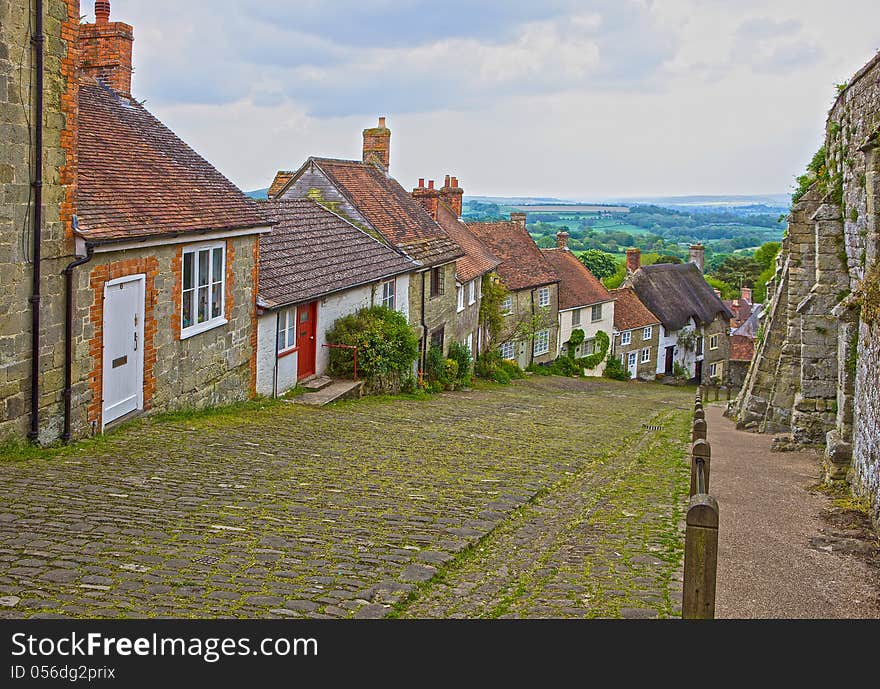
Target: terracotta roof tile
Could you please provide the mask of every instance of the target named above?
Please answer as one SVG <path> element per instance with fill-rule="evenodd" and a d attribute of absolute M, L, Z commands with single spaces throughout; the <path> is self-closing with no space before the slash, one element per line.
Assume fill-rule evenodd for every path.
<path fill-rule="evenodd" d="M 272 198 L 280 192 L 295 175 L 295 171 L 278 171 L 267 192 L 267 197 Z"/>
<path fill-rule="evenodd" d="M 556 273 L 560 281 L 559 286 L 559 309 L 564 310 L 613 300 L 612 295 L 578 258 L 571 251 L 555 248 L 541 250 L 544 256 Z"/>
<path fill-rule="evenodd" d="M 120 96 L 102 82 L 82 82 L 79 93 L 78 182 L 77 188 L 78 232 L 89 240 L 112 240 L 210 230 L 241 229 L 268 225 L 255 201 L 249 198 L 138 103 Z"/>
<path fill-rule="evenodd" d="M 477 222 L 467 223 L 467 227 L 484 243 L 501 262 L 496 270 L 508 289 L 513 291 L 559 282 L 558 277 L 526 230 L 524 226 L 514 221 L 503 221 L 499 222 Z"/>
<path fill-rule="evenodd" d="M 438 222 L 452 239 L 464 250 L 465 256 L 456 261 L 456 277 L 459 282 L 464 283 L 479 277 L 497 267 L 501 263 L 485 244 L 478 239 L 468 228 L 466 224 L 458 218 L 453 210 L 441 200 L 438 205 Z"/>
<path fill-rule="evenodd" d="M 310 158 L 349 199 L 371 226 L 389 241 L 408 255 L 426 266 L 442 264 L 464 256 L 464 252 L 433 219 L 422 206 L 399 183 L 373 164 L 355 161 L 321 158 Z"/>
<path fill-rule="evenodd" d="M 659 324 L 661 320 L 647 308 L 632 288 L 624 287 L 610 291 L 615 300 L 614 315 L 614 326 L 620 332 L 644 327 Z"/>
<path fill-rule="evenodd" d="M 753 359 L 754 351 L 754 339 L 740 335 L 732 335 L 730 339 L 730 360 L 735 361 L 742 361 L 749 362 Z"/>
<path fill-rule="evenodd" d="M 272 305 L 284 305 L 302 302 L 385 278 L 417 270 L 416 264 L 398 252 L 373 238 L 341 217 L 329 211 L 310 199 L 287 199 L 276 201 L 267 201 L 260 204 L 266 214 L 279 223 L 269 233 L 260 239 L 259 296 Z"/>
<path fill-rule="evenodd" d="M 668 330 L 672 331 L 681 329 L 693 317 L 698 324 L 712 323 L 719 314 L 729 320 L 733 316 L 712 289 L 697 266 L 692 263 L 682 264 L 656 264 L 642 267 L 631 276 L 631 283 L 642 302 L 657 316 Z"/>

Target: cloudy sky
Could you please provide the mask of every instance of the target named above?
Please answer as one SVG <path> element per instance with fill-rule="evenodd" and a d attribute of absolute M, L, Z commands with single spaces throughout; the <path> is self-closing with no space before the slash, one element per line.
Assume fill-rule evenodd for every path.
<path fill-rule="evenodd" d="M 877 0 L 641 0 L 431 0 L 112 0 L 113 18 L 135 25 L 135 95 L 155 114 L 245 190 L 268 186 L 275 170 L 297 168 L 308 155 L 359 157 L 361 130 L 385 115 L 393 132 L 391 173 L 408 188 L 420 177 L 440 178 L 447 173 L 458 175 L 467 194 L 598 198 L 655 195 L 785 193 L 821 142 L 824 117 L 833 100 L 835 83 L 844 81 L 880 48 Z M 87 19 L 93 21 L 92 0 L 81 0 Z"/>

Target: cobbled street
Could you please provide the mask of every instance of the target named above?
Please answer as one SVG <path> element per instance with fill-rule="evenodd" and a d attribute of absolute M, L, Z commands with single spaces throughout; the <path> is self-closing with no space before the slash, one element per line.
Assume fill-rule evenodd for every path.
<path fill-rule="evenodd" d="M 34 459 L 0 461 L 0 617 L 664 617 L 678 614 L 688 473 L 685 455 L 693 389 L 534 376 L 510 385 L 437 395 L 426 400 L 367 398 L 317 409 L 285 402 L 254 404 L 206 414 L 138 420 L 104 437 Z"/>

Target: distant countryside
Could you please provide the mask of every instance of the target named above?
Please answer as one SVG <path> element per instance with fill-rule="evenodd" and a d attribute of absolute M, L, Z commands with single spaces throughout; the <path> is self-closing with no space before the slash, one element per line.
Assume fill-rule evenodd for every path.
<path fill-rule="evenodd" d="M 735 298 L 743 286 L 755 288 L 755 299 L 764 299 L 764 283 L 772 277 L 774 260 L 787 227 L 788 204 L 778 197 L 772 197 L 765 203 L 732 204 L 722 198 L 693 201 L 680 205 L 637 204 L 621 205 L 547 203 L 544 199 L 522 204 L 520 199 L 465 200 L 463 212 L 465 220 L 482 221 L 508 218 L 510 212 L 527 212 L 527 229 L 540 248 L 556 246 L 556 233 L 563 230 L 570 234 L 568 245 L 608 287 L 617 287 L 625 275 L 625 250 L 632 247 L 642 249 L 642 264 L 686 261 L 690 244 L 701 243 L 706 247 L 706 278 L 728 298 Z"/>

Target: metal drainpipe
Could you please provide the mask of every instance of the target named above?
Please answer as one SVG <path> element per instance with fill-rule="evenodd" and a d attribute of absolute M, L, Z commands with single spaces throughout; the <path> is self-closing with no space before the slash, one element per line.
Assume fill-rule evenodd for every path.
<path fill-rule="evenodd" d="M 278 360 L 279 362 L 278 353 L 278 343 L 280 319 L 280 309 L 276 313 L 276 327 L 275 331 L 276 337 L 274 356 L 273 385 L 273 398 L 277 398 L 278 394 Z"/>
<path fill-rule="evenodd" d="M 68 443 L 71 439 L 72 391 L 73 340 L 74 318 L 74 296 L 73 277 L 75 268 L 88 262 L 92 259 L 94 250 L 92 246 L 86 244 L 86 255 L 75 260 L 67 265 L 63 272 L 65 279 L 66 299 L 65 322 L 65 350 L 64 373 L 64 388 L 62 392 L 64 403 L 64 423 L 62 437 L 63 443 Z"/>
<path fill-rule="evenodd" d="M 32 312 L 32 335 L 31 406 L 29 439 L 36 443 L 39 437 L 40 357 L 41 240 L 42 218 L 43 138 L 44 43 L 43 30 L 43 0 L 36 0 L 36 14 L 35 29 L 31 39 L 35 52 L 35 68 L 36 72 L 35 97 L 35 174 L 32 184 L 34 192 L 33 239 L 33 286 L 30 301 Z"/>

